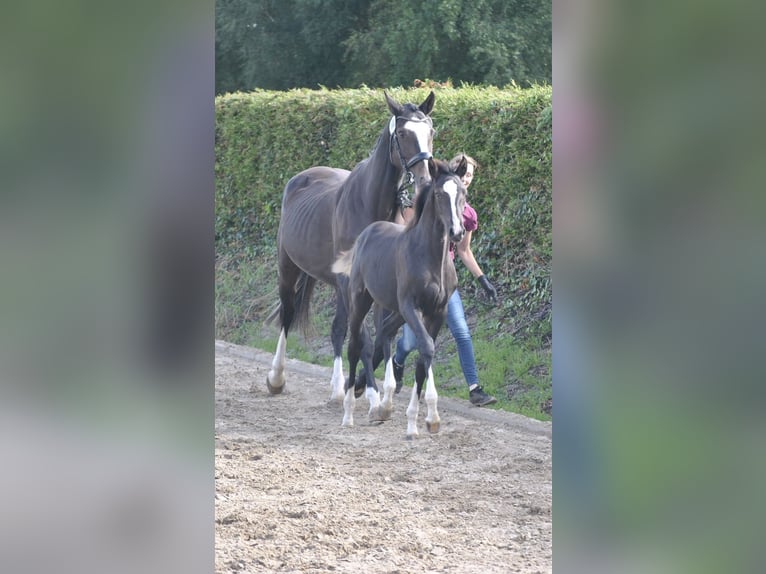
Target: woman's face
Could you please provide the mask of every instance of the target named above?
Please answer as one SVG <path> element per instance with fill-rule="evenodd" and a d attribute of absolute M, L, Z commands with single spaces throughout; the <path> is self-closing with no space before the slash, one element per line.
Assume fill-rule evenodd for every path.
<path fill-rule="evenodd" d="M 475 166 L 469 162 L 467 164 L 467 168 L 465 173 L 463 177 L 462 176 L 462 181 L 465 187 L 468 188 L 474 176 L 474 170 Z"/>

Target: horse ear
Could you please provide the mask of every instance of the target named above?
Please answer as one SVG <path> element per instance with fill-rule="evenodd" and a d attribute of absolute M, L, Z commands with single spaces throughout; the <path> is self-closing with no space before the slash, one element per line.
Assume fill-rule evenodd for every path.
<path fill-rule="evenodd" d="M 388 95 L 388 94 L 384 89 L 384 95 L 389 109 L 394 116 L 402 115 L 402 106 L 398 102 Z"/>
<path fill-rule="evenodd" d="M 429 95 L 424 102 L 420 104 L 419 109 L 426 115 L 430 115 L 433 108 L 435 99 L 435 94 L 432 90 Z"/>
<path fill-rule="evenodd" d="M 455 170 L 455 174 L 462 179 L 465 174 L 467 170 L 467 161 L 465 155 L 463 155 L 460 160 Z"/>
<path fill-rule="evenodd" d="M 434 159 L 429 157 L 428 161 L 428 165 L 429 173 L 433 181 L 437 178 L 437 165 Z"/>

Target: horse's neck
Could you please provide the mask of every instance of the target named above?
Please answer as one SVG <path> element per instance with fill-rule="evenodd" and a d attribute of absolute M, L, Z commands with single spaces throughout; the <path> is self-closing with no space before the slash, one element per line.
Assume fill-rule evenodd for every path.
<path fill-rule="evenodd" d="M 430 197 L 426 202 L 420 217 L 413 227 L 408 230 L 412 235 L 412 241 L 415 248 L 426 254 L 430 261 L 441 260 L 443 265 L 444 260 L 448 257 L 449 247 L 448 225 L 437 216 L 433 197 Z"/>
<path fill-rule="evenodd" d="M 374 151 L 368 159 L 364 174 L 361 173 L 357 176 L 366 178 L 359 195 L 362 210 L 373 220 L 390 219 L 395 212 L 396 189 L 402 176 L 403 171 L 395 167 L 390 160 L 390 138 L 387 130 L 380 136 Z"/>

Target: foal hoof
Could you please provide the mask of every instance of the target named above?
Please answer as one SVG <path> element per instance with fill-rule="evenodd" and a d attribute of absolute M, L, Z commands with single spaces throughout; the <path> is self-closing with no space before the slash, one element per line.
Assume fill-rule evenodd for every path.
<path fill-rule="evenodd" d="M 362 371 L 356 376 L 354 388 L 354 392 L 355 398 L 359 399 L 364 393 L 366 389 L 366 376 L 364 371 Z M 378 387 L 375 381 L 373 381 L 373 386 L 374 390 L 378 391 Z"/>
<path fill-rule="evenodd" d="M 267 380 L 266 382 L 267 388 L 270 394 L 274 395 L 281 394 L 284 388 L 284 385 L 278 387 L 272 386 L 267 376 Z"/>
<path fill-rule="evenodd" d="M 386 420 L 390 420 L 392 417 L 392 413 L 393 409 L 391 408 L 385 408 L 381 405 L 378 409 L 378 420 L 384 421 Z"/>
<path fill-rule="evenodd" d="M 382 422 L 391 419 L 392 413 L 392 409 L 386 409 L 382 407 L 378 407 L 369 413 L 369 422 Z"/>
<path fill-rule="evenodd" d="M 429 433 L 434 434 L 439 432 L 440 428 L 440 421 L 430 422 L 426 421 L 426 427 Z"/>

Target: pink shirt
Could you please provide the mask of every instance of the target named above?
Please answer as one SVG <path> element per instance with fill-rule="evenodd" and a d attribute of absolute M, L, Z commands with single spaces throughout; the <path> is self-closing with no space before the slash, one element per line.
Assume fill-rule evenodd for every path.
<path fill-rule="evenodd" d="M 466 201 L 464 208 L 463 215 L 464 225 L 466 232 L 473 231 L 478 228 L 478 217 L 476 212 Z M 454 261 L 454 245 L 450 242 L 450 256 Z"/>

